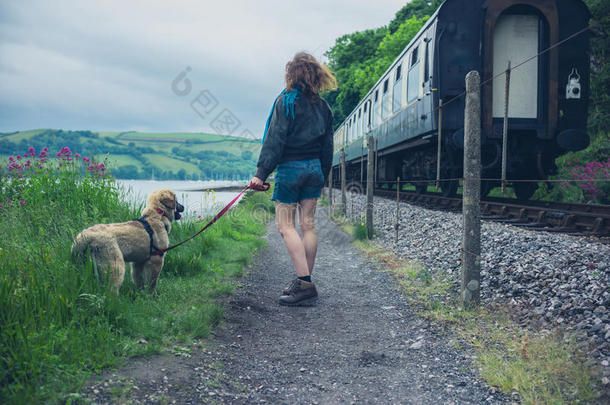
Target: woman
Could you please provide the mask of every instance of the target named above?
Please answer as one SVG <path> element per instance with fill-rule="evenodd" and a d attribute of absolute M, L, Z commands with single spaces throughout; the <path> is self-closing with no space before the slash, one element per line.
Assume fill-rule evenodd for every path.
<path fill-rule="evenodd" d="M 276 99 L 266 125 L 262 147 L 257 165 L 258 169 L 251 182 L 254 186 L 260 186 L 277 166 L 277 171 L 272 199 L 276 204 L 276 221 L 295 268 L 297 277 L 283 292 L 279 300 L 280 305 L 303 305 L 317 297 L 317 291 L 311 279 L 317 248 L 317 238 L 314 226 L 314 217 L 317 200 L 331 168 L 333 147 L 333 117 L 330 107 L 318 94 L 336 87 L 336 80 L 326 67 L 309 54 L 300 51 L 287 64 L 285 78 L 286 88 Z M 302 240 L 295 228 L 295 214 L 298 208 L 299 222 L 302 233 Z"/>

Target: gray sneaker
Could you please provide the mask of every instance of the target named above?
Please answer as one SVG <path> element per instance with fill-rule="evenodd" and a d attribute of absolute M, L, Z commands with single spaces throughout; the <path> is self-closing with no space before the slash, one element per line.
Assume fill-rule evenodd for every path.
<path fill-rule="evenodd" d="M 305 306 L 313 304 L 318 294 L 314 283 L 301 280 L 301 279 L 296 278 L 289 287 L 285 289 L 279 300 L 279 305 L 296 306 Z"/>

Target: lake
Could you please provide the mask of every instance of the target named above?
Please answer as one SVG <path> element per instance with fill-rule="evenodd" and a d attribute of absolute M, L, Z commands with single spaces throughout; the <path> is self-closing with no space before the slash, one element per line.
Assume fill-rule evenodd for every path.
<path fill-rule="evenodd" d="M 219 211 L 239 193 L 239 191 L 232 191 L 228 192 L 194 191 L 203 189 L 233 186 L 245 186 L 246 181 L 224 181 L 220 180 L 212 181 L 186 181 L 170 180 L 166 181 L 146 180 L 116 180 L 124 188 L 126 201 L 136 204 L 145 204 L 148 194 L 157 189 L 167 188 L 172 190 L 176 193 L 178 201 L 185 207 L 185 216 L 192 217 L 203 216 L 214 214 Z"/>

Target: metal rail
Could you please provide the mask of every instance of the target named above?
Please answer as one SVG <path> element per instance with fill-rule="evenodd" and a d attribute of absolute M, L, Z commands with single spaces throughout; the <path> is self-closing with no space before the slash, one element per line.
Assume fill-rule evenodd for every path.
<path fill-rule="evenodd" d="M 487 198 L 481 202 L 481 218 L 532 229 L 553 232 L 558 232 L 606 238 L 610 237 L 610 206 L 606 205 L 583 204 L 542 201 L 525 201 L 507 198 Z M 461 212 L 462 199 L 445 197 L 431 193 L 418 194 L 414 192 L 401 191 L 399 200 L 432 209 Z M 394 200 L 397 191 L 377 188 L 374 195 Z"/>

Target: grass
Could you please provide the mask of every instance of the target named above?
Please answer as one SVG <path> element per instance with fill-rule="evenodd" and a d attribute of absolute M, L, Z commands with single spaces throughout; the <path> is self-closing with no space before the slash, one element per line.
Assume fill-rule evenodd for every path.
<path fill-rule="evenodd" d="M 437 323 L 451 328 L 459 338 L 456 349 L 466 346 L 473 348 L 482 377 L 490 384 L 509 394 L 517 391 L 523 403 L 530 404 L 591 403 L 600 398 L 600 384 L 594 372 L 587 364 L 584 348 L 580 347 L 574 338 L 559 331 L 544 333 L 523 328 L 513 322 L 507 309 L 502 307 L 479 307 L 471 309 L 463 309 L 458 301 L 458 286 L 440 270 L 431 270 L 420 264 L 407 261 L 369 240 L 355 240 L 355 245 L 379 268 L 390 273 L 397 281 L 407 300 L 419 315 Z M 354 235 L 355 227 L 343 219 L 340 223 L 346 231 Z"/>
<path fill-rule="evenodd" d="M 358 241 L 367 240 L 369 239 L 368 231 L 365 222 L 366 219 L 364 213 L 361 217 L 359 222 L 355 220 L 346 218 L 343 213 L 339 207 L 334 207 L 332 211 L 331 218 L 340 225 L 345 232 L 353 236 L 354 240 Z M 324 196 L 321 201 L 321 205 L 325 206 L 329 205 L 328 199 Z M 373 228 L 373 237 L 376 231 Z"/>
<path fill-rule="evenodd" d="M 121 199 L 122 191 L 112 179 L 95 174 L 83 178 L 73 162 L 64 161 L 61 169 L 56 169 L 57 160 L 51 159 L 45 168 L 24 172 L 22 179 L 2 173 L 0 180 L 0 232 L 4 235 L 0 242 L 0 380 L 0 403 L 59 403 L 78 397 L 79 389 L 92 373 L 116 365 L 128 357 L 174 350 L 185 356 L 189 353 L 183 349 L 194 339 L 205 337 L 222 318 L 222 308 L 217 302 L 218 297 L 229 294 L 233 288 L 231 278 L 242 274 L 244 267 L 252 261 L 253 253 L 262 246 L 265 223 L 273 209 L 266 194 L 260 193 L 250 195 L 201 236 L 168 253 L 156 295 L 137 291 L 128 275 L 117 297 L 95 280 L 91 265 L 82 268 L 71 264 L 70 249 L 74 236 L 83 229 L 96 223 L 125 221 L 139 216 L 139 212 Z M 193 234 L 203 224 L 193 221 L 174 224 L 170 238 L 173 243 Z"/>

